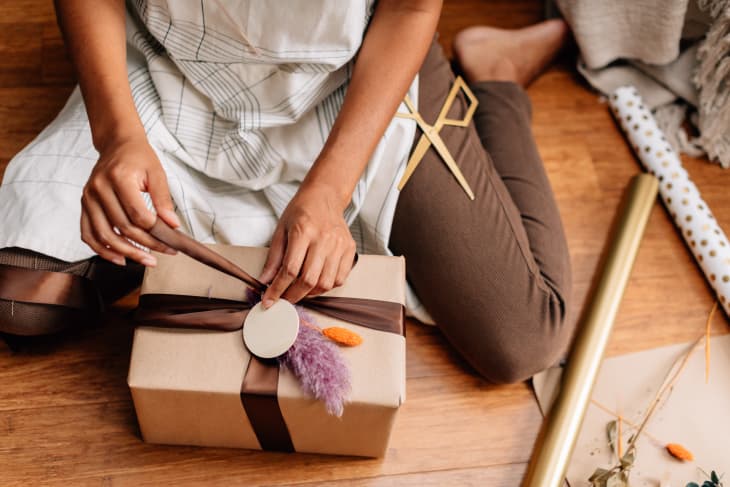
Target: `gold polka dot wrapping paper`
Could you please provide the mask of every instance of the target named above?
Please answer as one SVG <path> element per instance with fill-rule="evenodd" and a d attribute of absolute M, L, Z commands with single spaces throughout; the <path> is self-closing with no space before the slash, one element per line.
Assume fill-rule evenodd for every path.
<path fill-rule="evenodd" d="M 617 89 L 609 98 L 612 111 L 645 169 L 658 178 L 660 195 L 666 207 L 711 286 L 715 291 L 719 301 L 726 313 L 730 316 L 730 244 L 725 234 L 718 224 L 695 184 L 691 180 L 678 155 L 670 146 L 651 113 L 634 87 L 626 86 Z"/>

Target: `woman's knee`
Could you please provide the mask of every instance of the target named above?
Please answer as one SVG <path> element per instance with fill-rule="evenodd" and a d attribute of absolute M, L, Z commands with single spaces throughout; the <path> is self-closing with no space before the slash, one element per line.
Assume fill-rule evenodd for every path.
<path fill-rule="evenodd" d="M 77 290 L 76 294 L 84 297 L 81 307 L 78 303 L 66 305 L 53 300 L 49 301 L 41 300 L 36 296 L 19 296 L 13 292 L 3 293 L 0 285 L 0 332 L 8 335 L 27 336 L 46 335 L 95 322 L 104 306 L 102 303 L 108 303 L 128 292 L 138 285 L 141 280 L 143 270 L 142 266 L 130 265 L 121 268 L 96 258 L 70 263 L 29 250 L 18 248 L 2 248 L 0 252 L 0 284 L 4 284 L 21 276 L 24 282 L 42 286 L 46 273 L 62 273 L 76 276 L 70 285 Z"/>
<path fill-rule="evenodd" d="M 477 369 L 484 378 L 495 384 L 510 384 L 517 383 L 527 380 L 537 373 L 557 364 L 564 352 L 564 344 L 561 339 L 553 337 L 538 336 L 533 344 L 525 344 L 521 343 L 503 348 L 495 355 L 495 361 L 491 362 L 489 368 L 485 368 L 483 364 L 479 364 L 480 369 Z"/>
<path fill-rule="evenodd" d="M 490 303 L 475 313 L 469 313 L 471 321 L 470 326 L 460 327 L 463 334 L 453 327 L 443 327 L 445 334 L 475 370 L 490 382 L 502 384 L 521 382 L 538 372 L 556 364 L 562 358 L 572 334 L 572 325 L 568 318 L 567 303 L 557 293 L 546 293 L 538 300 Z"/>
<path fill-rule="evenodd" d="M 76 328 L 92 324 L 98 316 L 98 311 L 79 310 L 66 307 L 4 300 L 0 298 L 0 333 L 18 336 L 36 336 L 54 334 L 69 328 Z"/>

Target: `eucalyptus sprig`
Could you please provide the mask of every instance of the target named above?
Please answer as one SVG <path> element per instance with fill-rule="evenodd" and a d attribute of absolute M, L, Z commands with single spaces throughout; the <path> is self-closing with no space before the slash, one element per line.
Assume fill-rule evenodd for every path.
<path fill-rule="evenodd" d="M 695 482 L 691 482 L 686 485 L 686 487 L 724 487 L 724 484 L 722 482 L 722 477 L 725 475 L 718 475 L 713 469 L 709 475 L 705 472 L 700 469 L 705 475 L 708 479 L 704 481 L 701 486 Z"/>

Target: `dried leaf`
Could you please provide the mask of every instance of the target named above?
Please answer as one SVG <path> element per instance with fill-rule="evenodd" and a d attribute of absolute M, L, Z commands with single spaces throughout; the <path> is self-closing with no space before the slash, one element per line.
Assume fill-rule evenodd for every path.
<path fill-rule="evenodd" d="M 694 457 L 692 453 L 680 444 L 674 443 L 670 443 L 665 446 L 668 453 L 678 460 L 683 461 L 693 461 Z"/>
<path fill-rule="evenodd" d="M 607 478 L 611 475 L 612 470 L 609 470 L 601 468 L 597 468 L 588 480 L 591 484 L 592 487 L 605 487 Z"/>
<path fill-rule="evenodd" d="M 322 330 L 322 333 L 328 338 L 336 343 L 346 346 L 355 346 L 360 345 L 363 341 L 362 337 L 353 331 L 342 327 L 329 327 Z"/>
<path fill-rule="evenodd" d="M 629 487 L 628 480 L 628 475 L 623 471 L 616 471 L 615 474 L 610 477 L 609 478 L 606 483 L 606 487 Z"/>
<path fill-rule="evenodd" d="M 614 421 L 609 421 L 606 425 L 606 432 L 608 443 L 610 447 L 612 453 L 616 453 L 617 449 L 617 420 L 612 420 Z"/>
<path fill-rule="evenodd" d="M 635 460 L 635 448 L 631 448 L 620 460 L 622 470 L 627 470 L 634 466 L 633 465 Z"/>

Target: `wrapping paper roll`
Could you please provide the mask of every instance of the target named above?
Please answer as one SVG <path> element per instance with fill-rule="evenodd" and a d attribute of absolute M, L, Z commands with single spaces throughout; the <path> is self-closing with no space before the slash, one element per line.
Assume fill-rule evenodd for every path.
<path fill-rule="evenodd" d="M 730 243 L 695 185 L 682 165 L 678 154 L 672 150 L 649 110 L 634 87 L 619 87 L 610 98 L 612 110 L 635 152 L 647 171 L 655 175 L 660 183 L 659 190 L 662 200 L 711 286 L 716 291 L 718 301 L 730 317 Z"/>
<path fill-rule="evenodd" d="M 540 430 L 522 487 L 560 487 L 564 485 L 564 475 L 575 445 L 614 323 L 652 209 L 655 205 L 658 181 L 655 177 L 641 173 L 633 177 L 620 206 L 590 292 L 578 323 L 578 327 L 562 377 L 559 392 Z"/>

